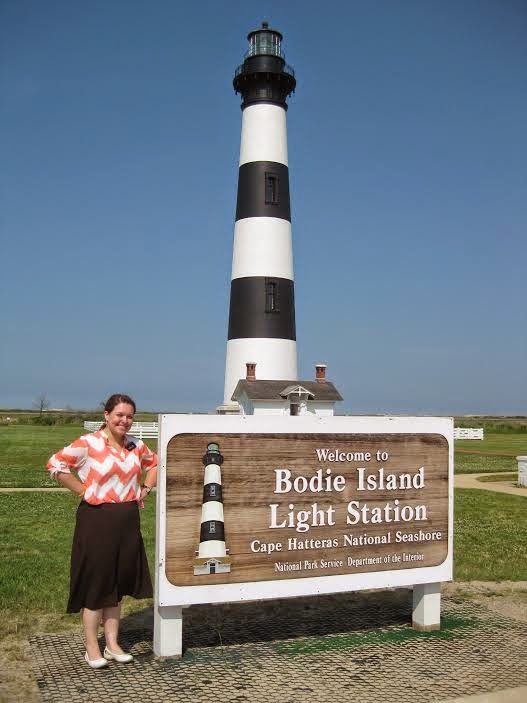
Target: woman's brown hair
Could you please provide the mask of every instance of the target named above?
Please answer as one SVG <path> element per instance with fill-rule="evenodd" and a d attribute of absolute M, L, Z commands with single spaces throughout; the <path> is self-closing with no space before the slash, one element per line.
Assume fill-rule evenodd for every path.
<path fill-rule="evenodd" d="M 131 405 L 135 415 L 136 409 L 136 405 L 133 399 L 129 396 L 125 394 L 114 394 L 109 397 L 104 406 L 104 411 L 110 413 L 118 404 L 123 403 Z M 100 430 L 106 428 L 106 422 L 103 421 Z"/>

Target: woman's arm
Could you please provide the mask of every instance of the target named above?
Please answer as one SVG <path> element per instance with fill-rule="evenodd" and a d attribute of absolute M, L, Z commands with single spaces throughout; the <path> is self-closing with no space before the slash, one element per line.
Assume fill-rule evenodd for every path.
<path fill-rule="evenodd" d="M 157 465 L 147 471 L 141 489 L 140 500 L 144 500 L 148 495 L 151 491 L 152 488 L 156 486 L 157 478 Z"/>
<path fill-rule="evenodd" d="M 80 437 L 50 457 L 45 467 L 49 472 L 50 476 L 56 480 L 62 485 L 81 497 L 86 489 L 86 487 L 74 472 L 78 472 L 86 462 L 88 455 L 88 446 L 85 437 Z"/>
<path fill-rule="evenodd" d="M 72 473 L 60 472 L 56 474 L 56 480 L 71 491 L 80 497 L 84 495 L 86 488 L 82 482 Z"/>
<path fill-rule="evenodd" d="M 155 486 L 157 482 L 157 469 L 158 459 L 156 454 L 144 443 L 142 443 L 140 454 L 140 458 L 141 468 L 144 472 L 140 496 L 140 500 L 144 500 Z"/>

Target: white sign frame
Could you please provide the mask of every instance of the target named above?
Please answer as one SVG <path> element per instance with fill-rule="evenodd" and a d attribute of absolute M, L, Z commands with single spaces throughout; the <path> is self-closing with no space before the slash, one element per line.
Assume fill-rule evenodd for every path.
<path fill-rule="evenodd" d="M 453 471 L 454 459 L 453 418 L 430 417 L 314 416 L 241 416 L 164 414 L 159 416 L 159 466 L 157 490 L 155 608 L 178 608 L 199 604 L 234 602 L 358 591 L 366 589 L 387 588 L 423 584 L 436 584 L 453 579 Z M 395 434 L 440 434 L 448 441 L 449 453 L 448 484 L 448 550 L 446 559 L 436 566 L 339 575 L 329 575 L 255 582 L 186 586 L 176 586 L 167 579 L 165 571 L 166 557 L 166 483 L 167 447 L 172 437 L 182 433 L 197 433 L 210 434 L 216 437 L 226 433 L 242 433 Z"/>

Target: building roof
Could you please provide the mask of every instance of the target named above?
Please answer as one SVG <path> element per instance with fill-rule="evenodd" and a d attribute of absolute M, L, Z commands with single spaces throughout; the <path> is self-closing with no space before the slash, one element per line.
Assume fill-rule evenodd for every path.
<path fill-rule="evenodd" d="M 313 396 L 315 401 L 341 401 L 343 398 L 332 383 L 328 381 L 321 383 L 316 381 L 278 380 L 260 380 L 248 381 L 245 379 L 240 379 L 232 395 L 232 400 L 237 400 L 243 390 L 250 400 L 274 400 L 279 401 L 284 400 L 284 390 L 288 391 L 292 388 L 303 387 Z"/>

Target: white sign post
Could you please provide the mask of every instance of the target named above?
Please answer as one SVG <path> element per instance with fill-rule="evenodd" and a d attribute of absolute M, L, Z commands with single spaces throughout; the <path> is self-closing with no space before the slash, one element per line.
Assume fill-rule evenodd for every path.
<path fill-rule="evenodd" d="M 161 415 L 159 445 L 160 459 L 157 498 L 156 567 L 154 622 L 154 653 L 159 656 L 182 656 L 182 610 L 189 605 L 243 601 L 356 591 L 364 589 L 414 586 L 413 627 L 423 630 L 440 628 L 440 584 L 453 578 L 453 420 L 449 418 L 393 417 L 315 417 Z"/>

